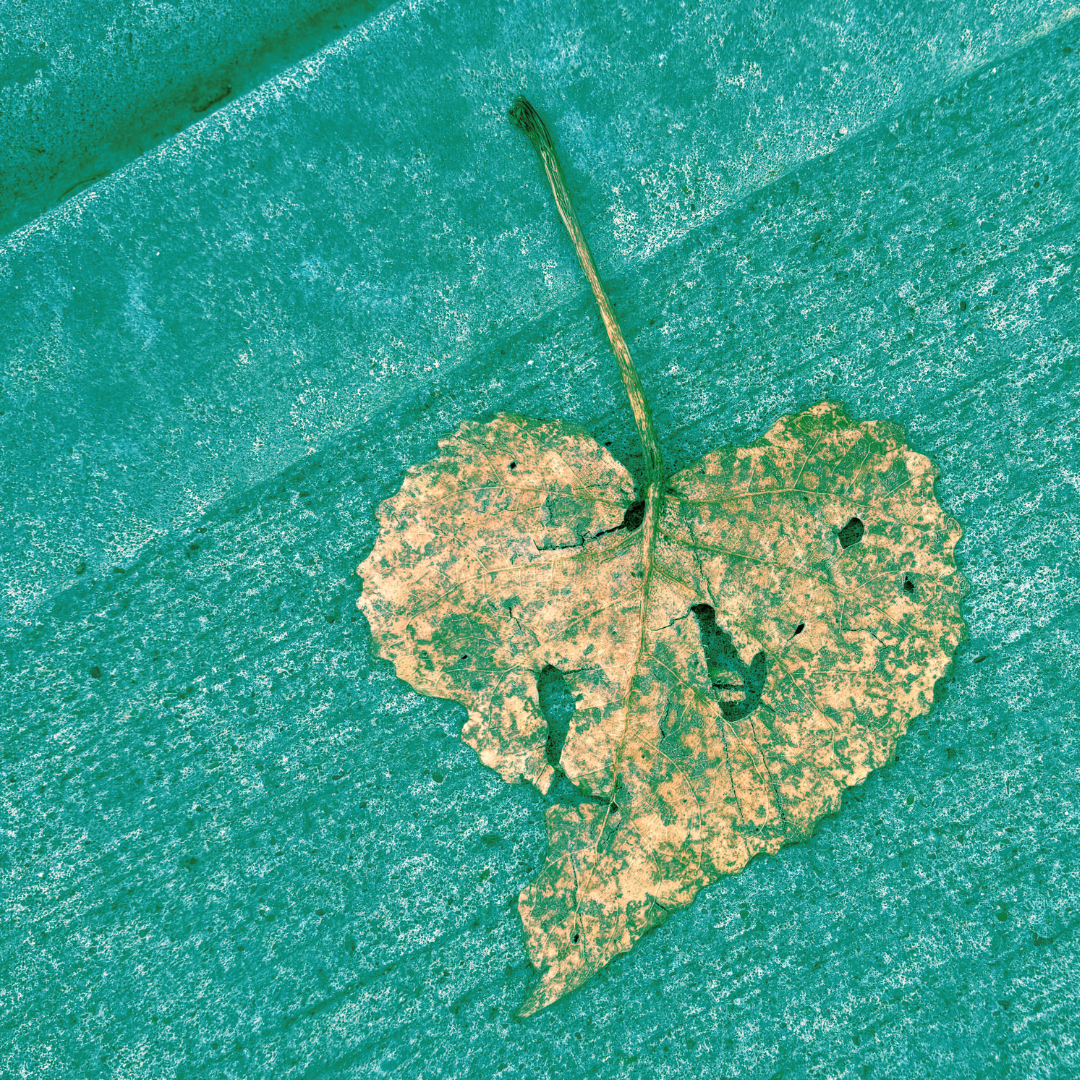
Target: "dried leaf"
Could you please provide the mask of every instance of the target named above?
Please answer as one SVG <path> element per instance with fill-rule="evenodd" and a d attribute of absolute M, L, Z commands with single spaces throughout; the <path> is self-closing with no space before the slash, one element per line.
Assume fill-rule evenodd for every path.
<path fill-rule="evenodd" d="M 542 978 L 520 1012 L 527 1016 L 579 985 L 720 875 L 739 871 L 752 856 L 809 835 L 820 816 L 838 810 L 841 792 L 886 762 L 912 717 L 923 714 L 965 630 L 958 605 L 967 587 L 952 558 L 961 529 L 936 504 L 930 460 L 905 447 L 898 428 L 883 422 L 852 423 L 838 405 L 823 403 L 797 416 L 781 418 L 756 444 L 717 451 L 664 481 L 657 472 L 641 492 L 625 468 L 585 432 L 566 424 L 501 414 L 488 423 L 465 422 L 432 462 L 410 469 L 401 491 L 380 506 L 378 542 L 358 570 L 365 582 L 360 602 L 382 656 L 394 662 L 398 675 L 421 693 L 460 701 L 469 711 L 462 737 L 508 782 L 527 780 L 546 793 L 553 777 L 536 681 L 548 666 L 562 672 L 576 703 L 558 764 L 585 799 L 547 810 L 548 861 L 518 900 L 529 953 Z M 635 412 L 645 442 L 649 424 L 644 398 Z"/>

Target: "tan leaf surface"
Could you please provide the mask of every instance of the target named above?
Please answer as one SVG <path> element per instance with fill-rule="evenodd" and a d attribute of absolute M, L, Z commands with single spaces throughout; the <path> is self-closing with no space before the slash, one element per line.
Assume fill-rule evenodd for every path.
<path fill-rule="evenodd" d="M 381 530 L 373 551 L 358 569 L 365 582 L 360 602 L 382 654 L 419 693 L 461 701 L 469 711 L 462 737 L 508 781 L 528 780 L 546 793 L 553 776 L 536 679 L 549 664 L 563 673 L 577 704 L 558 764 L 584 795 L 580 804 L 548 809 L 548 861 L 518 900 L 530 957 L 542 976 L 521 1013 L 536 1012 L 580 984 L 721 874 L 738 872 L 753 855 L 809 835 L 820 816 L 839 809 L 841 791 L 887 761 L 910 720 L 930 708 L 933 690 L 965 632 L 958 605 L 967 588 L 952 559 L 961 528 L 937 506 L 932 463 L 904 446 L 899 429 L 881 422 L 853 423 L 837 405 L 825 403 L 780 421 L 756 444 L 719 450 L 641 493 L 624 467 L 586 433 L 568 425 L 502 414 L 489 423 L 464 423 L 432 462 L 411 469 L 401 491 L 379 508 Z M 625 512 L 640 499 L 645 515 L 637 529 L 623 524 Z"/>

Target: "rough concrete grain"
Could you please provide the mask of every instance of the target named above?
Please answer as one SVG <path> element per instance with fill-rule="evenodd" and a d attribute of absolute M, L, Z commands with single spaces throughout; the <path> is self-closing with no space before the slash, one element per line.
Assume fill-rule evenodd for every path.
<path fill-rule="evenodd" d="M 199 132 L 9 241 L 2 265 L 5 356 L 28 356 L 5 416 L 4 507 L 21 531 L 4 567 L 13 613 L 2 657 L 0 1075 L 44 1077 L 438 1077 L 1041 1078 L 1063 1080 L 1080 1072 L 1078 639 L 1080 494 L 1076 271 L 1080 263 L 1080 33 L 1075 22 L 1029 41 L 968 77 L 944 81 L 767 183 L 749 166 L 698 221 L 685 209 L 657 248 L 611 227 L 612 188 L 638 176 L 605 132 L 624 112 L 583 78 L 580 101 L 556 93 L 565 61 L 559 36 L 548 69 L 521 53 L 510 77 L 492 59 L 509 39 L 474 27 L 474 48 L 443 59 L 431 46 L 459 15 L 402 9 L 385 31 L 431 59 L 423 80 L 372 99 L 387 143 L 348 150 L 352 121 L 324 128 L 318 169 L 283 155 L 327 83 L 355 86 L 355 55 L 392 62 L 363 40 L 214 118 Z M 635 439 L 603 334 L 527 150 L 504 133 L 500 99 L 533 73 L 567 161 L 674 470 L 716 445 L 755 438 L 779 415 L 830 397 L 854 416 L 896 420 L 942 470 L 937 497 L 965 527 L 957 558 L 973 589 L 964 610 L 972 635 L 933 711 L 900 741 L 898 760 L 853 792 L 812 838 L 718 883 L 576 993 L 525 1023 L 512 1018 L 531 981 L 513 901 L 543 858 L 545 797 L 499 780 L 457 738 L 462 710 L 412 693 L 371 653 L 353 569 L 375 538 L 374 509 L 461 419 L 506 410 L 579 422 L 636 470 Z M 675 124 L 694 111 L 641 76 L 622 90 Z M 638 155 L 673 171 L 691 150 L 651 123 Z M 452 131 L 418 152 L 417 107 Z M 582 33 L 582 70 L 603 70 L 603 52 Z M 719 163 L 743 134 L 696 144 Z M 639 220 L 665 202 L 635 193 Z M 462 80 L 435 94 L 440 71 Z M 249 455 L 260 431 L 267 457 Z"/>
<path fill-rule="evenodd" d="M 157 3 L 116 0 L 12 0 L 3 6 L 0 39 L 0 235 L 19 227 L 111 173 L 176 133 L 344 34 L 383 3 L 378 0 L 257 0 L 242 4 L 197 0 Z"/>

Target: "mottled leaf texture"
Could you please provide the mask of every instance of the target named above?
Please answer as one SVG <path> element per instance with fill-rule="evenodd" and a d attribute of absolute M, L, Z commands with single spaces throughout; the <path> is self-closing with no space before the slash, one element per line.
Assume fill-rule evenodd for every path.
<path fill-rule="evenodd" d="M 821 816 L 839 809 L 841 792 L 886 762 L 911 719 L 930 709 L 934 688 L 965 632 L 958 605 L 967 587 L 952 558 L 961 528 L 936 504 L 932 463 L 904 445 L 900 429 L 883 422 L 854 423 L 834 404 L 824 403 L 778 422 L 751 447 L 719 449 L 683 471 L 638 492 L 628 471 L 586 433 L 569 425 L 502 414 L 487 423 L 467 422 L 381 506 L 375 548 L 358 569 L 365 583 L 360 601 L 381 654 L 420 693 L 459 701 L 469 710 L 462 737 L 507 781 L 529 781 L 546 793 L 553 777 L 536 680 L 549 664 L 562 673 L 577 703 L 558 764 L 583 795 L 577 805 L 549 808 L 547 861 L 518 900 L 529 953 L 541 979 L 521 1011 L 527 1016 L 579 985 L 720 875 L 739 871 L 751 857 L 808 836 Z"/>

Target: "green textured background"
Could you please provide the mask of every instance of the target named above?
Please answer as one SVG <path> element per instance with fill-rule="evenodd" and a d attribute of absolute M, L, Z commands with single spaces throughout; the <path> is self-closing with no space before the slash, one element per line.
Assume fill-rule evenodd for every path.
<path fill-rule="evenodd" d="M 327 46 L 0 239 L 0 488 L 7 527 L 0 534 L 0 1077 L 273 1077 L 1072 1078 L 1080 1074 L 1080 736 L 1076 705 L 1080 634 L 1080 307 L 1080 12 L 1064 3 L 865 4 L 454 5 L 421 0 L 388 5 Z M 509 99 L 524 89 L 554 128 L 582 218 L 654 407 L 669 470 L 721 444 L 756 439 L 776 417 L 830 397 L 855 417 L 896 420 L 942 470 L 937 497 L 966 530 L 957 557 L 973 588 L 964 610 L 972 633 L 932 713 L 914 722 L 893 763 L 852 792 L 812 838 L 718 883 L 579 991 L 527 1022 L 512 1018 L 531 980 L 514 901 L 543 860 L 545 797 L 501 782 L 458 740 L 462 708 L 416 695 L 373 655 L 353 570 L 374 541 L 374 509 L 460 420 L 507 410 L 577 421 L 638 470 L 636 439 L 601 325 L 528 144 L 504 119 Z M 115 74 L 115 56 L 89 49 L 79 83 L 90 97 Z M 24 67 L 0 71 L 4 102 L 22 108 L 33 90 Z M 72 136 L 40 113 L 35 132 L 59 162 Z M 74 41 L 107 5 L 70 5 L 64 27 Z M 173 64 L 150 34 L 142 68 Z M 17 155 L 0 142 L 0 176 Z M 222 26 L 245 10 L 216 6 Z"/>

